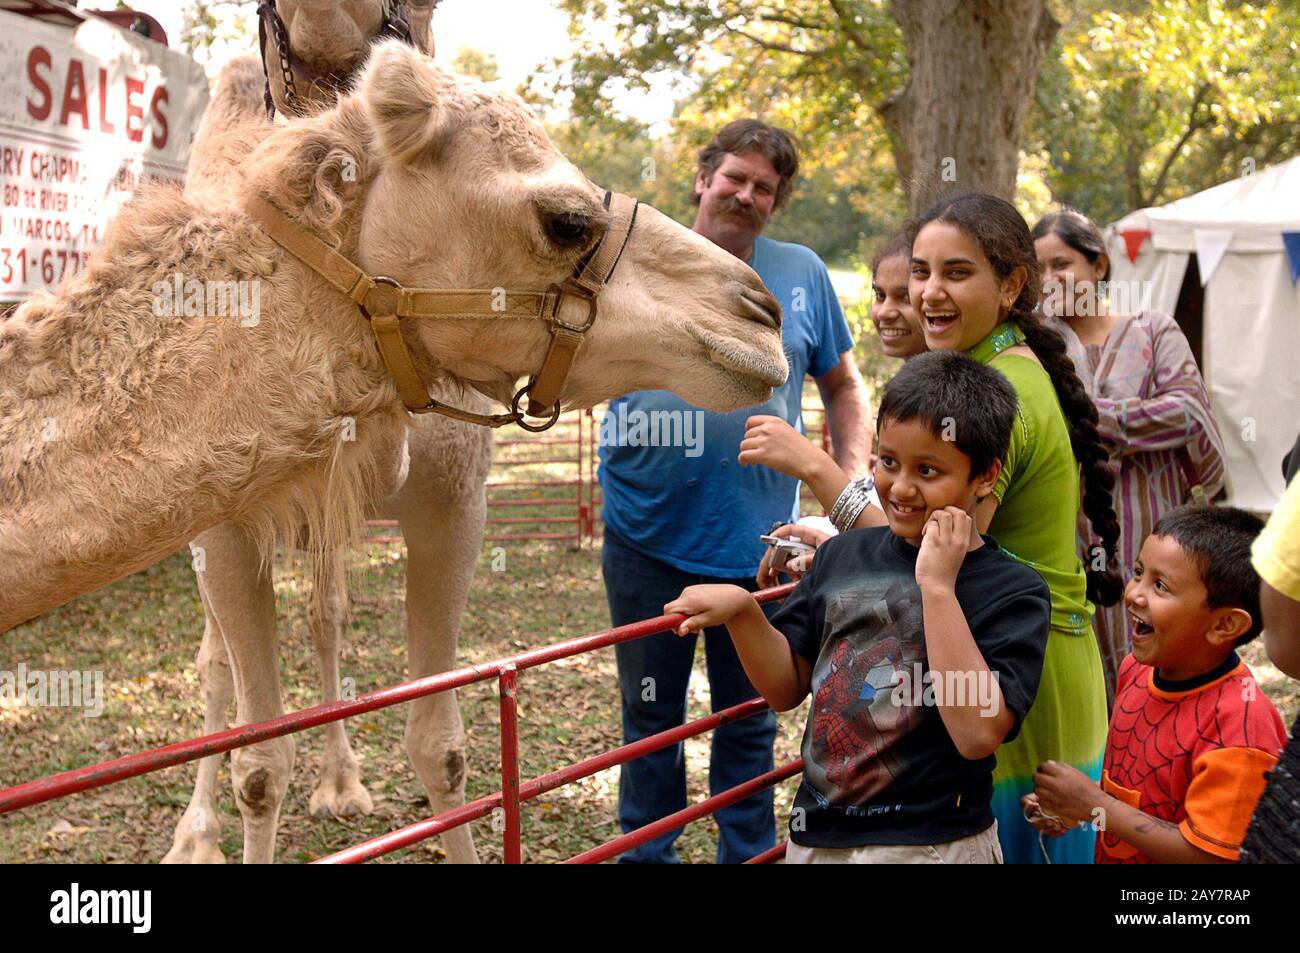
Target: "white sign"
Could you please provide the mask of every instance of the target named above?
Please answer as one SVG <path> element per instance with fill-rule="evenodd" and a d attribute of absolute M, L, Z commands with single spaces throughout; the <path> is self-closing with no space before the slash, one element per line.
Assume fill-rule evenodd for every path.
<path fill-rule="evenodd" d="M 0 301 L 20 300 L 37 289 L 54 289 L 65 276 L 84 269 L 88 255 L 100 245 L 108 222 L 143 179 L 183 181 L 190 147 L 209 97 L 207 80 L 200 66 L 183 54 L 94 18 L 72 29 L 0 11 L 0 149 Z"/>

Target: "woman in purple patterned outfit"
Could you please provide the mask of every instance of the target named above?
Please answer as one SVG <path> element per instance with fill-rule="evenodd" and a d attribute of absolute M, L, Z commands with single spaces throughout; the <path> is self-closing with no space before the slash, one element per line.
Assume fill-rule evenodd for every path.
<path fill-rule="evenodd" d="M 1118 469 L 1114 500 L 1121 527 L 1119 554 L 1127 578 L 1143 541 L 1164 511 L 1191 502 L 1210 502 L 1224 485 L 1223 446 L 1204 383 L 1184 333 L 1170 315 L 1148 312 L 1131 315 L 1110 314 L 1096 284 L 1106 279 L 1110 270 L 1102 234 L 1090 218 L 1066 208 L 1043 219 L 1033 230 L 1037 255 L 1044 272 L 1043 319 L 1062 334 L 1078 374 L 1094 398 L 1100 416 L 1099 431 Z M 1106 678 L 1108 699 L 1113 701 L 1117 668 L 1129 649 L 1128 621 L 1122 601 L 1114 607 L 1098 608 L 1094 621 Z M 1081 518 L 1080 531 L 1085 565 L 1100 545 Z"/>

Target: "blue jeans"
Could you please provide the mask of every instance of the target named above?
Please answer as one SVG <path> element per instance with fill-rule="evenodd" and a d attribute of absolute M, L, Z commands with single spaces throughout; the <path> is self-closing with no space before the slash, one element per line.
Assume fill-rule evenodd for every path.
<path fill-rule="evenodd" d="M 616 646 L 625 744 L 685 723 L 687 691 L 698 636 L 679 637 L 670 631 Z M 606 530 L 601 564 L 614 627 L 662 615 L 664 606 L 689 585 L 727 582 L 755 591 L 754 579 L 717 579 L 686 572 L 640 553 Z M 618 819 L 624 832 L 633 831 L 688 806 L 683 745 L 679 743 L 621 766 Z M 773 747 L 776 731 L 775 715 L 771 710 L 721 727 L 713 732 L 709 782 L 712 796 L 773 769 Z M 717 863 L 740 863 L 775 845 L 775 818 L 771 788 L 719 811 L 715 816 L 720 830 Z M 704 637 L 712 710 L 716 712 L 758 696 L 742 667 L 725 626 L 707 628 Z M 680 828 L 622 855 L 620 863 L 680 863 L 672 844 L 681 833 Z M 764 607 L 770 616 L 777 606 L 771 602 Z"/>

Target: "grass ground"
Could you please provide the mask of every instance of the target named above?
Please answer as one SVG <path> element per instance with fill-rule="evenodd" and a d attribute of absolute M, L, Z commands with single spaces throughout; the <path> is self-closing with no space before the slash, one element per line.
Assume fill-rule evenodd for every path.
<path fill-rule="evenodd" d="M 0 787 L 201 734 L 202 712 L 194 659 L 202 629 L 202 613 L 186 551 L 4 636 L 5 668 L 104 671 L 106 699 L 102 716 L 89 718 L 67 708 L 0 707 Z M 598 552 L 544 543 L 513 543 L 506 546 L 504 571 L 493 571 L 491 549 L 486 546 L 463 623 L 459 662 L 465 666 L 604 628 L 608 625 Z M 164 854 L 193 784 L 195 767 L 187 764 L 0 818 L 0 862 L 153 862 Z M 399 706 L 350 720 L 349 729 L 377 810 L 368 817 L 337 821 L 312 820 L 306 808 L 320 759 L 321 728 L 299 734 L 294 782 L 284 807 L 277 858 L 301 863 L 428 816 L 428 802 L 402 751 L 404 710 Z M 530 778 L 620 743 L 617 690 L 612 649 L 525 671 L 520 680 L 521 770 Z M 407 679 L 402 624 L 403 575 L 400 548 L 370 546 L 352 553 L 353 626 L 342 669 L 362 693 Z M 616 836 L 617 772 L 611 769 L 524 806 L 525 860 L 551 863 Z M 305 578 L 291 565 L 276 568 L 286 705 L 291 710 L 317 704 L 316 671 L 304 610 Z M 495 685 L 488 683 L 462 690 L 460 700 L 469 735 L 469 798 L 497 790 L 499 756 Z M 1289 723 L 1300 709 L 1296 686 L 1264 660 L 1260 645 L 1251 645 L 1246 656 Z M 687 862 L 711 862 L 717 838 L 714 824 L 708 819 L 689 826 L 678 844 Z M 225 759 L 221 775 L 223 826 L 221 845 L 228 859 L 239 860 L 242 842 Z M 708 736 L 686 742 L 691 801 L 707 797 Z M 806 708 L 779 717 L 778 764 L 796 756 Z M 486 819 L 473 827 L 484 860 L 500 861 L 500 836 Z M 710 708 L 701 663 L 690 688 L 690 716 L 699 718 Z M 435 841 L 393 855 L 391 862 L 429 862 L 442 858 Z M 778 817 L 787 816 L 795 781 L 778 788 Z"/>
<path fill-rule="evenodd" d="M 101 717 L 84 717 L 74 709 L 18 706 L 0 698 L 0 788 L 195 736 L 202 732 L 202 704 L 194 662 L 204 619 L 187 550 L 0 638 L 0 671 L 102 671 L 106 698 Z M 484 547 L 463 625 L 458 662 L 467 666 L 608 627 L 598 548 L 575 549 L 565 543 L 491 542 Z M 189 764 L 0 817 L 0 863 L 31 861 L 82 862 L 154 862 L 165 853 L 190 794 L 196 768 Z M 397 707 L 349 720 L 349 731 L 377 810 L 368 817 L 336 821 L 312 820 L 307 809 L 320 761 L 322 729 L 298 734 L 295 778 L 283 808 L 277 858 L 302 863 L 429 816 L 429 804 L 402 751 L 404 708 Z M 621 743 L 613 651 L 605 650 L 525 672 L 520 677 L 521 756 L 523 777 L 534 777 Z M 351 551 L 352 628 L 341 669 L 359 694 L 406 680 L 401 546 L 369 545 Z M 616 836 L 617 769 L 549 793 L 524 807 L 524 860 L 552 863 Z M 286 709 L 295 711 L 318 703 L 317 672 L 305 615 L 306 582 L 300 567 L 282 561 L 276 571 Z M 480 797 L 499 788 L 499 749 L 495 684 L 488 683 L 461 690 L 460 702 L 468 732 L 468 798 Z M 1297 686 L 1266 662 L 1257 643 L 1245 655 L 1288 723 L 1300 712 Z M 224 758 L 220 778 L 223 851 L 229 860 L 239 860 L 243 839 Z M 678 843 L 684 860 L 709 863 L 716 847 L 716 827 L 709 818 L 690 825 Z M 690 800 L 707 797 L 708 736 L 686 742 Z M 501 463 L 570 457 L 574 449 L 553 444 L 502 447 L 494 480 L 503 479 Z M 807 706 L 779 717 L 777 764 L 796 758 Z M 487 818 L 473 826 L 481 858 L 499 862 L 501 839 Z M 701 652 L 688 698 L 691 718 L 710 710 Z M 573 474 L 548 461 L 512 469 L 512 479 L 546 480 Z M 428 862 L 442 859 L 436 840 L 398 853 L 382 862 Z M 561 516 L 574 514 L 572 506 L 495 508 L 493 516 Z M 778 818 L 787 817 L 796 781 L 777 788 Z M 570 487 L 539 490 L 553 499 L 574 496 Z M 493 534 L 530 527 L 493 525 Z M 493 498 L 518 496 L 518 490 L 499 490 Z"/>
<path fill-rule="evenodd" d="M 201 734 L 202 712 L 194 660 L 202 630 L 202 613 L 186 551 L 5 636 L 3 659 L 32 669 L 103 670 L 106 700 L 102 716 L 87 718 L 70 709 L 15 707 L 0 708 L 0 787 Z M 492 550 L 486 546 L 463 623 L 459 663 L 472 664 L 608 627 L 598 552 L 542 543 L 506 543 L 505 571 L 492 571 Z M 196 767 L 187 764 L 0 818 L 0 862 L 153 862 L 164 854 L 191 790 Z M 321 728 L 299 735 L 294 781 L 283 811 L 277 858 L 287 862 L 303 862 L 428 816 L 428 802 L 402 751 L 403 707 L 368 714 L 347 723 L 377 810 L 369 817 L 337 821 L 313 820 L 306 810 L 320 758 Z M 612 649 L 527 671 L 520 676 L 521 755 L 524 777 L 532 777 L 620 744 L 618 697 Z M 353 626 L 342 669 L 361 693 L 405 680 L 402 561 L 397 547 L 369 547 L 352 552 Z M 524 807 L 525 860 L 554 862 L 616 836 L 617 772 L 612 769 L 552 793 Z M 304 611 L 305 578 L 291 566 L 276 568 L 287 708 L 298 709 L 318 703 L 316 668 Z M 460 700 L 469 735 L 469 798 L 498 789 L 499 751 L 495 684 L 462 689 Z M 240 821 L 229 788 L 228 757 L 221 771 L 223 826 L 221 845 L 228 859 L 238 860 L 242 847 Z M 716 828 L 707 820 L 691 825 L 678 843 L 688 862 L 712 861 Z M 686 743 L 691 800 L 707 797 L 708 736 Z M 796 757 L 803 716 L 793 713 L 781 717 L 778 758 Z M 486 819 L 473 825 L 480 854 L 487 862 L 500 860 L 500 836 Z M 428 862 L 442 857 L 435 841 L 392 856 L 394 862 Z M 710 710 L 701 667 L 691 687 L 690 715 L 697 718 Z M 785 817 L 794 788 L 791 780 L 778 793 L 778 814 Z"/>

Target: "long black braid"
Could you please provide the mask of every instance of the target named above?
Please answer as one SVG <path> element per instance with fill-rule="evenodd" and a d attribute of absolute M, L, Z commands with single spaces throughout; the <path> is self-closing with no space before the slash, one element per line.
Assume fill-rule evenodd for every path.
<path fill-rule="evenodd" d="M 1005 318 L 1015 323 L 1050 378 L 1067 420 L 1073 454 L 1082 466 L 1082 509 L 1102 543 L 1101 552 L 1089 552 L 1086 565 L 1088 599 L 1100 606 L 1116 605 L 1123 592 L 1123 581 L 1118 571 L 1117 551 L 1120 528 L 1113 504 L 1114 472 L 1098 431 L 1099 416 L 1096 407 L 1077 375 L 1061 334 L 1039 322 L 1035 310 L 1040 295 L 1041 275 L 1028 225 L 1012 204 L 991 195 L 966 192 L 947 197 L 910 225 L 909 232 L 914 238 L 923 225 L 936 220 L 952 224 L 976 241 L 1000 278 L 1006 278 L 1018 267 L 1024 268 L 1028 278 Z"/>

